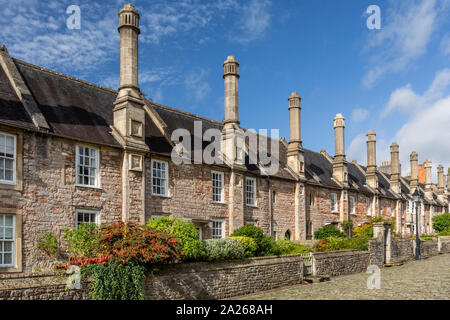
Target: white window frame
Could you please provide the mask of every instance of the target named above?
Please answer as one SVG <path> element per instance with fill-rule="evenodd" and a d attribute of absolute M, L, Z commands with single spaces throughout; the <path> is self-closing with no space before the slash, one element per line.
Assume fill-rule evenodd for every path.
<path fill-rule="evenodd" d="M 157 196 L 168 197 L 169 195 L 168 185 L 169 177 L 169 169 L 168 162 L 166 161 L 156 159 L 152 159 L 151 164 L 151 187 L 152 195 Z M 162 178 L 160 177 L 154 177 L 154 163 L 158 163 L 166 165 L 165 166 L 164 191 L 166 192 L 162 193 L 158 193 L 154 192 L 154 187 L 162 187 L 159 185 L 154 184 L 154 179 L 158 179 L 162 180 Z"/>
<path fill-rule="evenodd" d="M 355 201 L 355 197 L 353 196 L 349 196 L 349 211 L 351 215 L 356 215 Z"/>
<path fill-rule="evenodd" d="M 371 206 L 371 201 L 370 197 L 366 197 L 366 214 L 367 216 L 371 216 L 371 212 L 372 210 L 371 211 L 372 204 Z"/>
<path fill-rule="evenodd" d="M 99 188 L 100 184 L 100 149 L 91 146 L 83 145 L 77 145 L 75 146 L 76 150 L 75 152 L 76 158 L 76 184 L 77 186 L 88 187 Z M 95 150 L 96 152 L 95 163 L 95 167 L 90 167 L 90 166 L 87 168 L 93 168 L 97 171 L 94 177 L 94 183 L 93 185 L 89 184 L 79 183 L 79 179 L 80 175 L 79 172 L 79 168 L 81 165 L 79 160 L 80 156 L 79 148 L 87 148 L 91 150 Z M 85 176 L 83 173 L 82 177 L 84 178 Z M 83 157 L 87 157 L 84 154 Z"/>
<path fill-rule="evenodd" d="M 245 191 L 246 205 L 251 207 L 255 207 L 257 206 L 256 191 L 257 186 L 256 185 L 256 179 L 254 178 L 246 177 L 245 180 Z M 249 182 L 252 181 L 253 183 L 253 189 L 250 191 L 248 191 Z M 252 199 L 248 196 L 251 195 L 253 199 L 253 202 L 249 202 L 249 199 Z"/>
<path fill-rule="evenodd" d="M 212 238 L 215 239 L 221 239 L 225 237 L 224 233 L 224 220 L 222 219 L 216 219 L 212 220 L 212 229 L 211 227 L 212 234 Z M 220 230 L 221 234 L 220 235 L 216 234 L 215 235 L 215 230 Z M 220 228 L 216 227 L 215 225 L 216 223 L 220 223 Z"/>
<path fill-rule="evenodd" d="M 2 244 L 0 250 L 1 254 L 0 258 L 0 268 L 6 268 L 15 267 L 16 261 L 16 216 L 13 214 L 0 214 L 0 226 L 3 230 L 3 236 L 0 240 Z M 6 226 L 4 224 L 4 220 L 6 216 L 11 216 L 12 218 L 12 226 L 7 228 L 12 228 L 12 238 L 11 240 L 7 239 L 5 239 L 5 230 Z M 11 254 L 11 263 L 9 264 L 4 264 L 3 261 L 3 256 L 6 252 Z M 11 251 L 4 252 L 4 251 L 3 247 L 5 242 L 10 242 L 11 244 Z"/>
<path fill-rule="evenodd" d="M 225 198 L 224 192 L 225 188 L 224 187 L 224 172 L 216 171 L 211 170 L 211 184 L 212 188 L 211 190 L 212 198 L 212 202 L 215 203 L 224 203 L 224 196 Z M 220 177 L 221 188 L 220 189 L 220 194 L 216 194 L 215 191 L 219 188 L 214 186 L 214 181 L 220 181 L 217 179 L 215 179 L 215 175 L 218 177 Z M 221 198 L 218 200 L 214 200 L 215 196 L 219 196 Z"/>
<path fill-rule="evenodd" d="M 331 209 L 332 213 L 338 213 L 338 197 L 336 193 L 331 193 Z"/>
<path fill-rule="evenodd" d="M 420 205 L 420 212 L 421 216 L 425 216 L 425 206 L 423 202 L 421 202 Z"/>
<path fill-rule="evenodd" d="M 97 225 L 101 224 L 100 223 L 100 217 L 99 219 L 100 214 L 98 210 L 86 209 L 76 209 L 75 214 L 75 224 L 77 228 L 81 223 L 85 223 L 84 221 L 82 222 L 79 221 L 78 216 L 80 214 L 87 214 L 91 215 L 93 214 L 95 215 L 95 219 L 94 222 L 90 222 L 88 223 L 93 223 Z"/>
<path fill-rule="evenodd" d="M 4 132 L 0 132 L 0 136 L 3 135 L 5 136 L 5 141 L 6 141 L 6 137 L 12 137 L 13 139 L 13 148 L 14 146 L 13 158 L 1 157 L 0 158 L 1 159 L 9 159 L 13 160 L 12 178 L 12 182 L 11 180 L 0 179 L 0 183 L 3 184 L 8 184 L 12 185 L 16 184 L 16 177 L 17 157 L 17 139 L 16 135 L 9 134 Z M 6 147 L 6 143 L 5 144 L 5 149 Z M 6 167 L 4 170 L 5 170 L 6 173 Z"/>

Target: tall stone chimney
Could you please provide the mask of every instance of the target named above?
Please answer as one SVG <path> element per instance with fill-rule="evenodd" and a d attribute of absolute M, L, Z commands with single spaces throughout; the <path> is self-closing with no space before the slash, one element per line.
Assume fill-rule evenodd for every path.
<path fill-rule="evenodd" d="M 391 157 L 391 174 L 390 181 L 391 189 L 396 193 L 400 194 L 401 192 L 400 175 L 401 175 L 400 171 L 399 152 L 399 145 L 395 142 L 393 142 L 390 147 Z"/>
<path fill-rule="evenodd" d="M 441 165 L 439 165 L 437 169 L 438 175 L 438 195 L 443 196 L 445 191 L 444 188 L 444 167 Z"/>
<path fill-rule="evenodd" d="M 410 183 L 410 190 L 412 194 L 417 186 L 418 188 L 418 156 L 417 152 L 413 151 L 410 155 L 411 178 Z"/>
<path fill-rule="evenodd" d="M 232 56 L 228 56 L 223 65 L 224 69 L 224 76 L 223 74 L 225 89 L 225 117 L 224 124 L 239 124 L 239 106 L 238 83 L 238 79 L 240 78 L 239 71 L 239 64 L 237 60 Z"/>
<path fill-rule="evenodd" d="M 224 126 L 222 132 L 222 144 L 221 146 L 222 152 L 231 164 L 234 165 L 243 166 L 245 157 L 243 147 L 244 135 L 243 131 L 239 126 L 239 105 L 238 82 L 240 77 L 239 72 L 239 62 L 232 56 L 228 56 L 223 64 L 224 72 L 223 78 L 224 80 L 224 87 L 225 117 L 223 121 Z"/>
<path fill-rule="evenodd" d="M 376 136 L 375 131 L 371 130 L 366 134 L 367 140 L 367 165 L 366 178 L 366 182 L 368 186 L 374 189 L 378 189 L 378 178 L 376 172 L 377 172 L 376 157 Z"/>
<path fill-rule="evenodd" d="M 432 190 L 432 175 L 431 177 L 432 171 L 432 165 L 431 160 L 427 159 L 425 163 L 425 193 L 429 195 L 431 198 Z"/>
<path fill-rule="evenodd" d="M 301 98 L 296 91 L 292 93 L 288 100 L 289 102 L 289 116 L 290 136 L 288 150 L 288 164 L 294 171 L 298 173 L 303 177 L 305 173 L 304 168 L 305 164 L 304 157 L 304 153 L 302 145 L 301 132 Z"/>
<path fill-rule="evenodd" d="M 114 103 L 113 116 L 114 127 L 122 137 L 128 150 L 134 149 L 147 152 L 148 148 L 145 143 L 144 131 L 145 125 L 145 111 L 143 107 L 145 103 L 139 88 L 138 81 L 138 36 L 140 32 L 139 25 L 139 14 L 132 4 L 125 4 L 119 13 L 119 25 L 118 30 L 120 34 L 120 81 L 119 92 Z"/>
<path fill-rule="evenodd" d="M 139 14 L 132 4 L 125 4 L 119 13 L 119 25 L 118 30 L 120 34 L 120 85 L 118 89 L 118 94 L 114 103 L 112 133 L 121 144 L 123 148 L 122 171 L 121 175 L 122 197 L 122 221 L 138 221 L 141 223 L 145 223 L 145 188 L 144 178 L 145 174 L 144 158 L 149 149 L 145 142 L 145 102 L 138 83 L 138 36 L 140 32 L 139 25 Z M 132 206 L 130 202 L 132 201 L 130 194 L 135 198 Z M 141 186 L 140 189 L 135 186 Z M 129 182 L 132 181 L 133 185 Z"/>
<path fill-rule="evenodd" d="M 334 120 L 335 145 L 335 155 L 333 163 L 333 178 L 339 182 L 347 185 L 348 181 L 348 174 L 346 158 L 345 151 L 345 140 L 344 133 L 345 123 L 345 119 L 342 114 L 337 114 Z"/>

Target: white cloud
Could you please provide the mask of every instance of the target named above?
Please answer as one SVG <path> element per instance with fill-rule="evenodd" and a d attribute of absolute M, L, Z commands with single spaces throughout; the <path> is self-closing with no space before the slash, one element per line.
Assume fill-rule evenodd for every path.
<path fill-rule="evenodd" d="M 446 55 L 450 55 L 450 35 L 448 32 L 443 38 L 440 46 L 443 54 Z"/>
<path fill-rule="evenodd" d="M 241 9 L 241 16 L 237 22 L 239 26 L 240 31 L 237 36 L 235 32 L 234 34 L 233 32 L 232 39 L 237 41 L 241 43 L 247 43 L 261 38 L 270 26 L 271 22 L 271 13 L 270 15 L 271 1 L 269 0 L 251 0 L 248 4 L 243 6 Z"/>
<path fill-rule="evenodd" d="M 198 70 L 198 71 L 188 74 L 185 80 L 185 88 L 186 96 L 189 100 L 193 100 L 196 102 L 202 101 L 209 94 L 211 90 L 211 86 L 205 79 L 209 71 L 202 69 Z"/>
<path fill-rule="evenodd" d="M 368 115 L 369 115 L 369 111 L 365 109 L 361 108 L 357 108 L 353 110 L 351 116 L 351 121 L 354 122 L 361 122 L 367 119 Z"/>
<path fill-rule="evenodd" d="M 369 36 L 367 49 L 370 54 L 370 62 L 368 66 L 368 71 L 364 76 L 362 81 L 364 86 L 371 87 L 382 77 L 387 73 L 399 71 L 403 70 L 425 53 L 433 32 L 436 28 L 437 24 L 437 17 L 436 0 L 425 0 L 421 1 L 402 1 L 400 5 L 387 14 L 380 31 L 370 31 Z M 397 5 L 401 2 L 392 3 L 393 5 Z"/>
<path fill-rule="evenodd" d="M 436 171 L 437 165 L 441 164 L 445 167 L 450 167 L 450 132 L 449 128 L 450 122 L 450 69 L 444 69 L 436 73 L 435 77 L 427 90 L 422 94 L 417 93 L 408 85 L 393 92 L 383 112 L 385 117 L 397 110 L 406 116 L 406 121 L 399 130 L 388 139 L 377 142 L 377 158 L 379 162 L 390 159 L 389 145 L 394 141 L 400 145 L 400 156 L 403 174 L 409 171 L 410 165 L 409 156 L 412 151 L 418 152 L 420 164 L 429 158 L 433 164 L 433 180 L 436 181 Z M 347 151 L 350 159 L 353 155 L 358 160 L 365 164 L 365 136 L 361 134 L 353 139 Z"/>

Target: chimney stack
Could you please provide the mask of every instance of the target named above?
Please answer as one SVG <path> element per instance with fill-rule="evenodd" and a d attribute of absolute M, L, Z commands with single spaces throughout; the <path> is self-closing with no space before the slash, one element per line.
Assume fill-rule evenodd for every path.
<path fill-rule="evenodd" d="M 244 146 L 244 132 L 239 126 L 239 97 L 238 92 L 239 66 L 238 61 L 232 56 L 228 56 L 223 64 L 224 72 L 223 76 L 224 82 L 224 91 L 225 117 L 223 122 L 221 151 L 233 166 L 242 167 L 245 161 Z"/>
<path fill-rule="evenodd" d="M 418 188 L 418 156 L 417 152 L 413 151 L 410 155 L 411 178 L 410 183 L 410 190 L 412 194 L 417 186 Z"/>
<path fill-rule="evenodd" d="M 228 56 L 226 60 L 223 65 L 224 69 L 224 73 L 223 77 L 224 79 L 225 93 L 224 97 L 225 101 L 225 116 L 224 125 L 233 124 L 239 125 L 239 99 L 238 90 L 239 68 L 239 64 L 237 60 L 232 56 Z"/>
<path fill-rule="evenodd" d="M 145 104 L 138 85 L 138 36 L 140 32 L 139 25 L 139 14 L 132 4 L 125 4 L 119 13 L 119 25 L 118 30 L 120 34 L 120 84 L 118 94 L 114 103 L 113 116 L 113 126 L 120 135 L 127 149 L 139 152 L 144 152 L 149 150 L 145 142 L 145 111 L 143 107 Z M 133 159 L 138 159 L 136 154 Z"/>
<path fill-rule="evenodd" d="M 374 189 L 378 189 L 378 178 L 376 174 L 377 170 L 376 159 L 376 134 L 372 129 L 366 134 L 367 140 L 367 165 L 366 178 L 366 182 L 368 186 Z"/>
<path fill-rule="evenodd" d="M 399 145 L 395 142 L 393 142 L 390 147 L 391 157 L 391 175 L 390 180 L 391 188 L 395 193 L 400 194 L 401 192 L 400 177 L 401 173 L 400 173 L 399 152 Z"/>
<path fill-rule="evenodd" d="M 445 195 L 444 194 L 444 167 L 441 165 L 439 165 L 437 169 L 438 175 L 438 194 L 441 196 Z"/>
<path fill-rule="evenodd" d="M 348 175 L 346 159 L 345 150 L 345 140 L 344 133 L 345 123 L 345 119 L 342 114 L 337 114 L 334 120 L 335 145 L 335 155 L 333 163 L 333 178 L 339 182 L 346 185 L 348 182 Z"/>
<path fill-rule="evenodd" d="M 432 165 L 431 161 L 428 158 L 425 163 L 425 191 L 431 198 L 432 188 L 432 179 L 431 175 Z"/>
<path fill-rule="evenodd" d="M 296 91 L 292 93 L 288 100 L 289 102 L 289 116 L 290 136 L 288 150 L 288 164 L 294 171 L 298 173 L 302 176 L 304 176 L 304 156 L 302 144 L 301 133 L 301 98 Z"/>

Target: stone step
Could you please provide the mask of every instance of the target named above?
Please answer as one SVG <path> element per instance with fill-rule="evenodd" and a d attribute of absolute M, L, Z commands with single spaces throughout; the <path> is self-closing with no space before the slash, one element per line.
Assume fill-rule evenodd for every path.
<path fill-rule="evenodd" d="M 315 283 L 327 281 L 330 281 L 330 276 L 305 276 L 304 279 L 305 282 L 308 283 Z"/>

